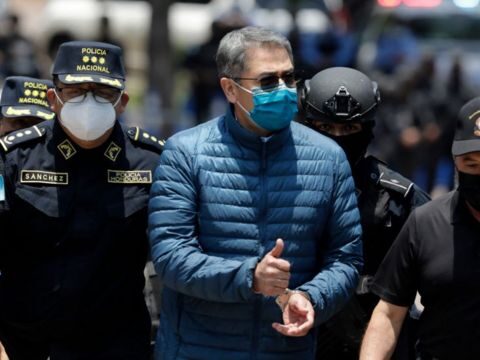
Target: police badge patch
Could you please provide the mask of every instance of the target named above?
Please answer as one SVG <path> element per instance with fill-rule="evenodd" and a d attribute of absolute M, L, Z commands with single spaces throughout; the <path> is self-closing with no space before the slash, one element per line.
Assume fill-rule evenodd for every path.
<path fill-rule="evenodd" d="M 112 170 L 108 169 L 108 183 L 123 184 L 152 184 L 152 174 L 150 170 L 130 170 L 126 171 L 120 170 Z"/>

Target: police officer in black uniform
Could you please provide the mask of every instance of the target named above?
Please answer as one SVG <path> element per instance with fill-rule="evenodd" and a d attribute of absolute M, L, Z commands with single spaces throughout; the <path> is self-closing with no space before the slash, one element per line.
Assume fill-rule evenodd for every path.
<path fill-rule="evenodd" d="M 321 71 L 309 80 L 305 81 L 299 92 L 300 121 L 336 141 L 344 150 L 351 166 L 357 192 L 358 204 L 362 220 L 364 260 L 364 267 L 357 291 L 348 305 L 338 314 L 320 329 L 318 341 L 317 359 L 357 359 L 362 336 L 374 307 L 379 299 L 369 291 L 369 284 L 384 256 L 406 220 L 412 209 L 428 201 L 430 197 L 409 180 L 388 168 L 383 162 L 372 156 L 366 156 L 367 148 L 373 138 L 373 129 L 375 125 L 375 114 L 380 101 L 379 91 L 375 83 L 362 73 L 354 69 L 342 67 L 335 67 Z"/>
<path fill-rule="evenodd" d="M 6 78 L 1 90 L 0 101 L 0 137 L 8 134 L 14 131 L 35 125 L 43 121 L 55 119 L 55 114 L 50 108 L 47 98 L 47 90 L 53 87 L 53 81 L 45 79 L 39 79 L 21 76 L 12 76 Z M 7 147 L 0 144 L 0 187 L 3 183 L 3 158 Z M 4 198 L 4 189 L 2 194 L 0 188 L 0 199 Z M 2 202 L 0 202 L 0 212 L 2 208 Z M 16 138 L 10 137 L 10 141 Z M 9 141 L 7 137 L 5 141 Z"/>
<path fill-rule="evenodd" d="M 48 90 L 47 97 L 58 118 L 10 134 L 0 139 L 0 145 L 6 152 L 5 158 L 3 210 L 0 214 L 1 239 L 0 244 L 0 338 L 11 360 L 68 359 L 149 359 L 150 345 L 150 321 L 143 295 L 144 280 L 143 271 L 147 255 L 148 243 L 146 235 L 148 194 L 157 160 L 164 143 L 138 128 L 124 128 L 116 118 L 124 111 L 129 99 L 125 86 L 125 74 L 121 48 L 105 43 L 76 41 L 61 44 L 53 68 L 54 89 Z"/>
<path fill-rule="evenodd" d="M 400 328 L 417 293 L 421 294 L 425 308 L 419 322 L 416 360 L 480 359 L 480 284 L 479 280 L 480 266 L 480 97 L 476 97 L 463 105 L 458 114 L 456 131 L 451 149 L 455 165 L 458 184 L 457 188 L 416 209 L 410 216 L 381 264 L 371 285 L 371 290 L 381 298 L 373 313 L 363 340 L 360 356 L 361 360 L 389 358 L 394 348 Z"/>
<path fill-rule="evenodd" d="M 19 76 L 6 77 L 1 91 L 0 104 L 0 136 L 3 136 L 13 131 L 32 126 L 46 120 L 53 120 L 56 114 L 50 109 L 46 95 L 48 89 L 53 87 L 53 83 L 51 80 L 41 79 Z M 4 201 L 4 196 L 3 165 L 4 149 L 0 147 L 0 212 Z M 0 342 L 0 360 L 5 352 Z"/>
<path fill-rule="evenodd" d="M 41 79 L 19 76 L 6 77 L 1 91 L 0 102 L 0 110 L 1 114 L 0 121 L 0 136 L 7 134 L 14 131 L 35 125 L 46 120 L 54 120 L 55 114 L 50 108 L 47 98 L 47 90 L 54 87 L 52 80 Z M 0 151 L 7 149 L 2 147 Z"/>

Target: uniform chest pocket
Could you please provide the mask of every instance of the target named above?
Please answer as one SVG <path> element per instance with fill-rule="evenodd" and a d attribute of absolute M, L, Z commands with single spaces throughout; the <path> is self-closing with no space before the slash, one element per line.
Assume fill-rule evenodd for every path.
<path fill-rule="evenodd" d="M 129 217 L 148 206 L 149 192 L 146 187 L 136 186 L 115 186 L 115 185 L 108 189 L 108 194 L 106 198 L 106 208 L 108 216 L 113 219 L 124 219 Z"/>
<path fill-rule="evenodd" d="M 47 216 L 57 218 L 66 217 L 71 209 L 73 201 L 73 190 L 67 187 L 51 186 L 31 186 L 19 184 L 15 191 L 15 195 L 19 198 Z"/>
<path fill-rule="evenodd" d="M 15 240 L 8 244 L 10 250 L 13 254 L 17 253 L 21 253 L 23 257 L 40 258 L 43 253 L 51 251 L 62 238 L 68 226 L 68 218 L 72 211 L 73 193 L 68 187 L 26 185 L 22 184 L 18 184 L 15 190 L 14 196 L 14 200 L 10 205 L 10 210 L 12 214 L 11 221 L 9 225 L 10 238 Z"/>
<path fill-rule="evenodd" d="M 149 199 L 148 189 L 144 188 L 130 188 L 122 190 L 123 196 L 111 198 L 112 192 L 107 195 L 108 203 L 105 207 L 107 217 L 101 232 L 105 239 L 111 239 L 115 244 L 115 251 L 118 253 L 124 253 L 133 258 L 140 259 L 144 259 L 146 255 L 148 243 L 146 237 L 148 197 Z M 118 195 L 117 191 L 113 192 Z"/>

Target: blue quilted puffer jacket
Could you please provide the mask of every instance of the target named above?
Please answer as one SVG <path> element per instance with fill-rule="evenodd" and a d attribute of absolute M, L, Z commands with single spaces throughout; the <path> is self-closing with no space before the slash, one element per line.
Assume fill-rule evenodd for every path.
<path fill-rule="evenodd" d="M 252 291 L 253 272 L 259 260 L 274 247 L 277 238 L 283 238 L 285 245 L 282 257 L 291 263 L 290 288 L 308 292 L 314 305 L 316 325 L 326 320 L 344 305 L 356 286 L 362 261 L 360 225 L 353 182 L 345 155 L 334 142 L 300 124 L 296 123 L 268 138 L 261 138 L 242 128 L 230 112 L 224 116 L 177 134 L 168 140 L 156 172 L 149 205 L 149 233 L 155 267 L 164 287 L 156 353 L 157 359 L 229 359 L 286 359 L 305 360 L 314 358 L 315 330 L 303 337 L 285 337 L 271 327 L 272 322 L 283 322 L 280 309 L 271 297 L 264 297 Z"/>

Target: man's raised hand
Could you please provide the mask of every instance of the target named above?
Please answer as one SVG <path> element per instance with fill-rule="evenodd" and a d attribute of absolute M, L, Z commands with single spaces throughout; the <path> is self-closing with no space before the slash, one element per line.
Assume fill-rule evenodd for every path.
<path fill-rule="evenodd" d="M 253 290 L 258 293 L 268 296 L 277 296 L 283 293 L 288 287 L 290 276 L 290 263 L 287 261 L 281 258 L 284 248 L 284 243 L 282 239 L 277 239 L 275 245 L 271 251 L 264 256 L 255 269 L 253 285 Z"/>

